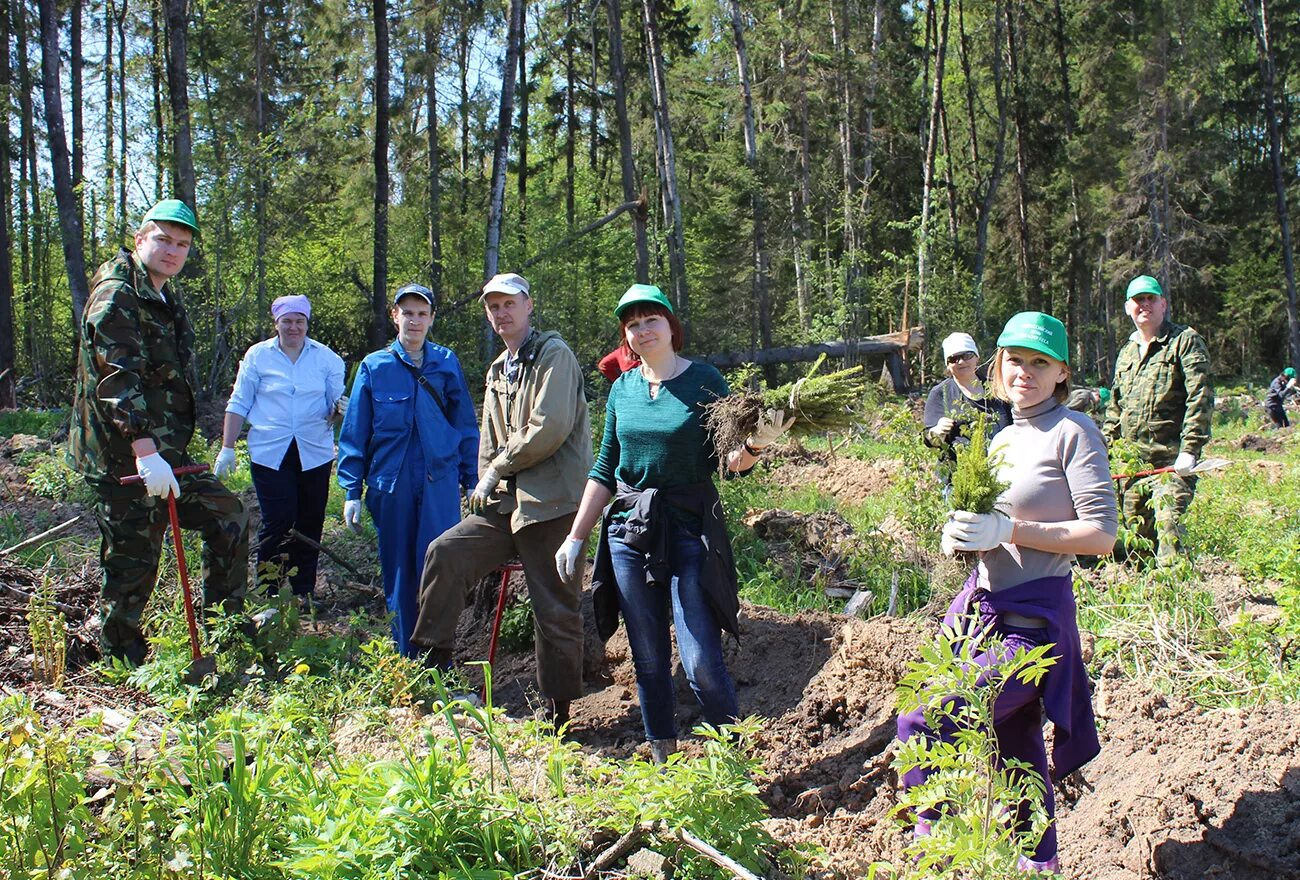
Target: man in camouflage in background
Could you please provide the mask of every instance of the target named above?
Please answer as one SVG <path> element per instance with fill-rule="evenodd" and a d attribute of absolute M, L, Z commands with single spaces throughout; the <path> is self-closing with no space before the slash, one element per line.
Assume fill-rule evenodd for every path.
<path fill-rule="evenodd" d="M 1210 436 L 1214 398 L 1207 346 L 1196 330 L 1171 322 L 1162 288 L 1156 278 L 1144 274 L 1132 280 L 1127 289 L 1125 309 L 1137 328 L 1119 352 L 1103 429 L 1110 442 L 1122 437 L 1137 444 L 1142 456 L 1156 468 L 1172 466 L 1175 472 L 1122 483 L 1119 487 L 1124 522 L 1137 525 L 1140 534 L 1156 542 L 1158 563 L 1171 563 L 1186 539 L 1181 520 L 1193 498 L 1197 478 L 1191 474 Z"/>
<path fill-rule="evenodd" d="M 241 502 L 209 473 L 176 477 L 173 469 L 192 462 L 185 453 L 195 429 L 195 399 L 187 374 L 193 354 L 194 333 L 179 294 L 168 282 L 183 269 L 198 224 L 192 209 L 178 200 L 162 200 L 147 213 L 135 237 L 135 252 L 124 249 L 96 270 L 82 320 L 69 455 L 96 495 L 94 511 L 101 533 L 102 595 L 102 646 L 107 654 L 139 665 L 148 654 L 140 619 L 156 582 L 163 535 L 169 524 L 167 497 L 174 492 L 181 527 L 200 530 L 203 540 L 204 606 L 222 603 L 226 611 L 241 611 L 247 586 L 248 516 Z M 122 487 L 118 479 L 137 473 L 144 484 Z"/>

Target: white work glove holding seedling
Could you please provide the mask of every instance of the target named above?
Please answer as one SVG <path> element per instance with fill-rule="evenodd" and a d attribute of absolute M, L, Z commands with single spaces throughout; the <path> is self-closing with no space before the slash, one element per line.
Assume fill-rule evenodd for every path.
<path fill-rule="evenodd" d="M 1191 475 L 1197 463 L 1197 457 L 1193 454 L 1184 452 L 1179 454 L 1174 463 L 1174 471 L 1178 476 L 1186 477 Z"/>
<path fill-rule="evenodd" d="M 345 417 L 349 401 L 348 396 L 341 396 L 331 408 L 326 420 L 328 425 L 335 426 L 341 423 Z"/>
<path fill-rule="evenodd" d="M 746 445 L 753 450 L 761 450 L 772 444 L 787 432 L 794 423 L 795 417 L 791 416 L 787 419 L 782 409 L 769 409 L 761 412 L 755 430 L 746 441 Z"/>
<path fill-rule="evenodd" d="M 179 498 L 181 494 L 177 480 L 171 467 L 159 453 L 156 452 L 145 456 L 136 458 L 136 469 L 144 484 L 148 495 L 166 499 L 169 494 Z"/>
<path fill-rule="evenodd" d="M 931 430 L 931 434 L 937 439 L 946 441 L 952 433 L 957 424 L 952 418 L 944 417 L 938 420 Z"/>
<path fill-rule="evenodd" d="M 346 525 L 354 531 L 360 531 L 361 527 L 361 502 L 359 498 L 354 500 L 345 500 L 343 508 L 343 519 Z"/>
<path fill-rule="evenodd" d="M 488 467 L 476 486 L 470 494 L 467 500 L 467 507 L 471 513 L 481 513 L 486 510 L 491 495 L 496 489 L 501 479 L 495 468 Z"/>
<path fill-rule="evenodd" d="M 561 580 L 567 583 L 572 581 L 576 573 L 579 561 L 584 557 L 584 540 L 568 536 L 555 554 L 556 569 Z"/>
<path fill-rule="evenodd" d="M 214 475 L 219 479 L 224 479 L 234 473 L 236 466 L 236 451 L 231 447 L 223 446 L 217 456 L 214 464 L 213 471 Z"/>
<path fill-rule="evenodd" d="M 942 529 L 941 550 L 948 555 L 952 555 L 957 551 L 985 551 L 994 549 L 1002 544 L 1011 542 L 1014 529 L 1014 521 L 1005 514 L 998 511 L 985 514 L 979 514 L 966 511 L 951 511 Z"/>

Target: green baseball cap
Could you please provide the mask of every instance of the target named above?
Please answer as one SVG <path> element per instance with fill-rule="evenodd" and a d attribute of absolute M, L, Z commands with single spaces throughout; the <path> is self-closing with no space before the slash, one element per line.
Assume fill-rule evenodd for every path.
<path fill-rule="evenodd" d="M 145 215 L 142 222 L 157 221 L 176 223 L 190 228 L 197 235 L 199 231 L 196 215 L 190 207 L 178 199 L 165 199 L 154 205 Z"/>
<path fill-rule="evenodd" d="M 1104 407 L 1109 405 L 1112 394 L 1110 388 L 1103 387 L 1098 390 L 1100 404 Z"/>
<path fill-rule="evenodd" d="M 997 341 L 999 348 L 1015 347 L 1024 348 L 1040 352 L 1068 364 L 1069 360 L 1067 335 L 1063 323 L 1053 316 L 1039 312 L 1022 312 L 1013 316 L 1007 323 Z"/>
<path fill-rule="evenodd" d="M 666 307 L 670 313 L 675 313 L 671 302 L 659 287 L 652 285 L 638 283 L 631 286 L 621 298 L 614 311 L 614 316 L 620 320 L 624 311 L 631 306 L 640 303 L 653 303 Z"/>
<path fill-rule="evenodd" d="M 1147 294 L 1164 297 L 1163 290 L 1158 280 L 1151 275 L 1139 275 L 1130 282 L 1127 289 L 1126 300 L 1134 298 L 1135 296 Z"/>
<path fill-rule="evenodd" d="M 1283 371 L 1284 375 L 1289 378 L 1294 378 L 1296 375 L 1296 370 L 1291 367 L 1286 367 Z"/>

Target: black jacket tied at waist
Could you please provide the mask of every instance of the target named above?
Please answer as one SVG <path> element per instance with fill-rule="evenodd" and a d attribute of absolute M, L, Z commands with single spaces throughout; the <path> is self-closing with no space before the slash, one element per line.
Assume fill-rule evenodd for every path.
<path fill-rule="evenodd" d="M 646 554 L 645 566 L 648 584 L 669 587 L 672 575 L 669 547 L 672 519 L 665 505 L 698 517 L 702 524 L 700 537 L 705 547 L 705 556 L 700 574 L 700 583 L 722 629 L 738 637 L 738 584 L 732 551 L 718 491 L 710 480 L 673 488 L 638 490 L 619 481 L 615 496 L 603 518 L 592 578 L 593 606 L 598 634 L 605 641 L 618 629 L 619 597 L 609 546 L 609 529 L 613 515 L 627 512 L 622 539 L 629 546 Z"/>

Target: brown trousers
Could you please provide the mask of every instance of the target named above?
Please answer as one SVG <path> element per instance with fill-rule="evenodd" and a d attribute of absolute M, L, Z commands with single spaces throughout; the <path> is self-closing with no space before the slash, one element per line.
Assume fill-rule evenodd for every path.
<path fill-rule="evenodd" d="M 428 545 L 421 579 L 418 616 L 411 641 L 420 647 L 449 652 L 454 646 L 456 628 L 470 589 L 491 571 L 516 557 L 521 561 L 533 609 L 539 690 L 548 700 L 573 700 L 582 696 L 583 624 L 580 607 L 581 580 L 566 585 L 557 574 L 554 555 L 568 535 L 574 513 L 525 527 L 516 533 L 511 531 L 510 517 L 491 509 L 482 514 L 468 516 Z"/>

